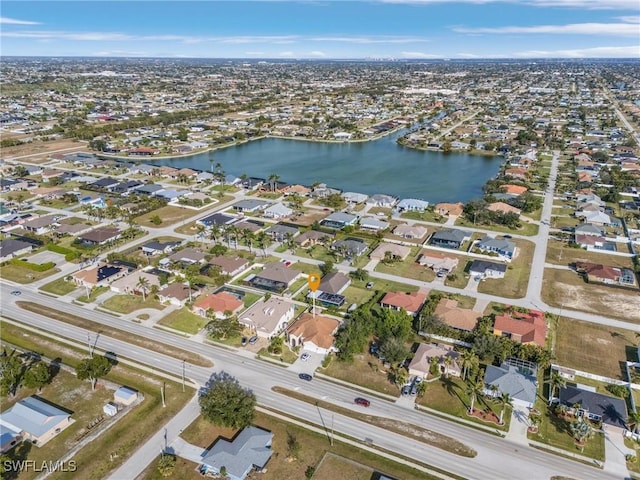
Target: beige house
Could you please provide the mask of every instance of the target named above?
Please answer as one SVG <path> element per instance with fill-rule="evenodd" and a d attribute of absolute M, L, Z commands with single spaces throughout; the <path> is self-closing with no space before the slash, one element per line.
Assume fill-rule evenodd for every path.
<path fill-rule="evenodd" d="M 386 252 L 389 252 L 394 258 L 398 258 L 404 260 L 411 252 L 411 248 L 406 246 L 392 243 L 383 242 L 369 255 L 371 259 L 379 260 L 383 260 L 385 258 Z"/>
<path fill-rule="evenodd" d="M 314 316 L 310 313 L 306 313 L 301 316 L 287 329 L 288 341 L 292 348 L 299 346 L 306 350 L 325 355 L 335 350 L 334 345 L 334 335 L 340 325 L 340 321 L 336 319 L 325 316 L 319 315 Z"/>
<path fill-rule="evenodd" d="M 108 264 L 102 264 L 75 272 L 71 275 L 76 285 L 88 288 L 92 288 L 96 286 L 105 285 L 125 276 L 128 271 L 126 267 L 117 266 Z"/>
<path fill-rule="evenodd" d="M 420 265 L 428 267 L 437 272 L 442 271 L 451 272 L 457 268 L 459 261 L 456 257 L 449 257 L 442 253 L 437 252 L 433 252 L 428 252 L 423 254 L 418 258 L 418 262 Z"/>
<path fill-rule="evenodd" d="M 238 321 L 260 337 L 269 339 L 286 329 L 294 317 L 295 307 L 293 303 L 277 297 L 272 297 L 267 300 L 260 300 L 248 309 L 238 317 Z"/>
<path fill-rule="evenodd" d="M 139 284 L 141 278 L 146 279 L 147 287 L 145 294 L 148 294 L 152 286 L 160 287 L 159 279 L 157 275 L 150 274 L 140 270 L 131 274 L 113 281 L 110 285 L 111 292 L 112 291 L 119 294 L 134 294 L 140 291 Z"/>
<path fill-rule="evenodd" d="M 393 234 L 401 237 L 405 239 L 420 239 L 426 236 L 428 232 L 427 228 L 420 225 L 416 225 L 400 224 L 393 230 Z"/>
<path fill-rule="evenodd" d="M 442 374 L 446 375 L 461 376 L 461 366 L 459 360 L 460 354 L 452 349 L 452 347 L 444 345 L 420 343 L 416 352 L 409 365 L 409 375 L 425 378 L 429 376 L 431 363 L 435 358 L 438 368 L 438 375 Z"/>
<path fill-rule="evenodd" d="M 442 298 L 435 309 L 434 314 L 442 320 L 446 325 L 459 330 L 468 331 L 472 331 L 476 325 L 481 314 L 469 309 L 458 308 L 458 301 L 445 298 Z"/>

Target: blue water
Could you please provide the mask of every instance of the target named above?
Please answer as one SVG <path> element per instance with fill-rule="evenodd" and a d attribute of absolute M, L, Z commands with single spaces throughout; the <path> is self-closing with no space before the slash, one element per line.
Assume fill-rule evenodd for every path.
<path fill-rule="evenodd" d="M 367 194 L 383 193 L 403 198 L 416 198 L 433 202 L 464 202 L 482 196 L 482 187 L 486 181 L 496 175 L 504 158 L 476 156 L 460 153 L 443 154 L 438 152 L 414 150 L 398 145 L 395 140 L 405 132 L 398 132 L 374 141 L 354 143 L 326 143 L 269 138 L 257 140 L 231 147 L 183 158 L 167 158 L 144 161 L 157 165 L 168 165 L 179 168 L 186 167 L 210 172 L 212 163 L 220 163 L 225 173 L 239 176 L 243 174 L 267 179 L 271 174 L 277 174 L 283 182 L 310 185 L 316 182 L 326 183 L 330 187 Z"/>

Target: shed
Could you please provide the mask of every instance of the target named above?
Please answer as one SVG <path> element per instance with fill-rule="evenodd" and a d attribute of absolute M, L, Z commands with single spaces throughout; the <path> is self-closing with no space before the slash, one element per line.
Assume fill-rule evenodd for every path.
<path fill-rule="evenodd" d="M 114 393 L 114 400 L 117 404 L 121 404 L 126 406 L 130 405 L 136 401 L 138 395 L 137 391 L 125 386 L 118 388 Z"/>
<path fill-rule="evenodd" d="M 115 403 L 109 402 L 103 406 L 103 411 L 107 416 L 112 417 L 116 415 L 118 411 L 117 405 L 116 407 Z"/>

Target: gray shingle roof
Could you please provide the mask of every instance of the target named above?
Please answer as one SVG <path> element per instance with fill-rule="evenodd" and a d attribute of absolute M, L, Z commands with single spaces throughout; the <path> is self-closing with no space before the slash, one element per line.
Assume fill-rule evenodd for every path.
<path fill-rule="evenodd" d="M 485 373 L 484 381 L 487 386 L 496 385 L 499 393 L 507 393 L 514 399 L 533 404 L 536 397 L 536 377 L 520 373 L 517 367 L 505 365 L 504 363 L 500 368 L 492 365 L 487 366 Z"/>
<path fill-rule="evenodd" d="M 34 437 L 39 437 L 49 431 L 56 425 L 62 422 L 70 416 L 70 413 L 47 403 L 36 397 L 28 397 L 16 403 L 16 404 L 8 410 L 2 413 L 2 421 L 19 429 L 28 433 Z"/>

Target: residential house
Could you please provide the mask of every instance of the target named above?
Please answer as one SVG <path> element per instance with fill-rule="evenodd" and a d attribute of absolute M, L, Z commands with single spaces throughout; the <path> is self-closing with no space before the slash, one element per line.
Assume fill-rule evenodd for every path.
<path fill-rule="evenodd" d="M 431 269 L 436 272 L 444 272 L 447 274 L 451 273 L 458 266 L 459 262 L 458 258 L 453 257 L 449 257 L 442 253 L 425 250 L 425 253 L 421 254 L 418 259 L 418 263 Z"/>
<path fill-rule="evenodd" d="M 588 223 L 584 223 L 579 225 L 574 228 L 574 235 L 582 234 L 583 235 L 604 236 L 604 230 L 602 227 Z"/>
<path fill-rule="evenodd" d="M 379 304 L 384 308 L 390 308 L 399 311 L 403 310 L 408 314 L 414 317 L 418 315 L 427 298 L 426 294 L 418 292 L 387 292 Z"/>
<path fill-rule="evenodd" d="M 339 194 L 342 192 L 338 189 L 330 188 L 326 184 L 322 183 L 313 187 L 312 191 L 310 193 L 311 198 L 325 198 L 331 195 L 335 194 Z"/>
<path fill-rule="evenodd" d="M 90 184 L 91 187 L 94 188 L 100 189 L 109 190 L 116 185 L 120 183 L 119 181 L 114 179 L 110 177 L 103 177 Z"/>
<path fill-rule="evenodd" d="M 460 203 L 439 203 L 435 205 L 434 210 L 437 213 L 444 216 L 458 216 L 462 214 L 464 206 L 464 204 L 459 202 Z"/>
<path fill-rule="evenodd" d="M 435 232 L 430 239 L 430 244 L 436 247 L 451 249 L 460 249 L 463 243 L 471 238 L 471 232 L 457 229 L 446 229 Z"/>
<path fill-rule="evenodd" d="M 368 195 L 354 192 L 346 192 L 342 194 L 343 199 L 349 204 L 356 204 L 363 203 L 369 198 Z"/>
<path fill-rule="evenodd" d="M 80 242 L 86 245 L 90 245 L 94 246 L 99 245 L 103 245 L 120 238 L 122 233 L 119 229 L 111 227 L 98 227 L 77 237 Z"/>
<path fill-rule="evenodd" d="M 302 248 L 308 248 L 317 244 L 323 244 L 333 237 L 326 233 L 314 230 L 307 230 L 295 238 L 294 242 Z"/>
<path fill-rule="evenodd" d="M 343 252 L 347 258 L 351 257 L 357 257 L 363 254 L 367 251 L 368 247 L 367 243 L 362 240 L 358 238 L 347 238 L 345 239 L 336 241 L 331 245 L 331 249 L 338 251 Z"/>
<path fill-rule="evenodd" d="M 528 175 L 528 170 L 523 168 L 509 168 L 504 171 L 504 176 L 515 178 L 515 179 L 526 180 Z"/>
<path fill-rule="evenodd" d="M 437 366 L 439 375 L 461 376 L 461 368 L 460 353 L 454 350 L 451 346 L 445 345 L 420 343 L 409 365 L 409 375 L 422 378 L 426 378 L 430 376 L 430 369 L 433 361 Z"/>
<path fill-rule="evenodd" d="M 406 246 L 393 243 L 382 242 L 370 253 L 369 258 L 381 261 L 387 259 L 387 253 L 394 259 L 398 259 L 402 260 L 406 259 L 411 252 L 411 248 Z"/>
<path fill-rule="evenodd" d="M 277 219 L 286 218 L 290 216 L 294 213 L 293 209 L 286 206 L 283 203 L 279 202 L 268 207 L 264 209 L 263 216 L 267 218 Z"/>
<path fill-rule="evenodd" d="M 265 209 L 273 205 L 272 203 L 261 199 L 245 199 L 237 202 L 232 205 L 232 208 L 236 211 L 240 213 L 254 213 Z"/>
<path fill-rule="evenodd" d="M 203 455 L 199 471 L 202 475 L 220 477 L 223 470 L 228 480 L 243 480 L 254 470 L 263 470 L 271 457 L 272 453 L 271 446 L 273 438 L 272 433 L 257 427 L 251 426 L 245 428 L 231 441 L 219 438 L 210 450 Z"/>
<path fill-rule="evenodd" d="M 423 200 L 408 198 L 407 199 L 403 199 L 397 204 L 395 208 L 399 213 L 408 212 L 422 212 L 426 211 L 429 205 L 429 202 Z"/>
<path fill-rule="evenodd" d="M 266 300 L 262 299 L 257 302 L 238 317 L 238 321 L 259 337 L 269 339 L 286 329 L 293 319 L 295 312 L 295 305 L 289 301 L 273 296 Z"/>
<path fill-rule="evenodd" d="M 503 394 L 508 394 L 515 406 L 523 408 L 532 408 L 536 399 L 537 389 L 537 381 L 534 369 L 533 371 L 529 368 L 522 368 L 512 364 L 507 361 L 499 367 L 492 365 L 486 366 L 484 381 L 485 387 L 484 394 L 488 396 L 499 397 Z"/>
<path fill-rule="evenodd" d="M 230 277 L 234 277 L 249 267 L 250 263 L 247 259 L 240 257 L 217 256 L 210 259 L 208 263 L 215 266 L 219 268 L 220 272 L 221 273 Z"/>
<path fill-rule="evenodd" d="M 393 230 L 393 234 L 401 237 L 408 240 L 417 239 L 421 239 L 426 235 L 428 231 L 426 227 L 420 225 L 416 225 L 400 224 Z"/>
<path fill-rule="evenodd" d="M 54 178 L 58 178 L 62 176 L 65 172 L 61 170 L 53 169 L 46 169 L 41 173 L 41 177 L 43 181 L 47 181 L 47 182 Z"/>
<path fill-rule="evenodd" d="M 574 237 L 574 242 L 582 248 L 589 249 L 603 249 L 607 243 L 607 238 L 600 236 L 596 236 L 588 234 L 575 234 Z"/>
<path fill-rule="evenodd" d="M 163 254 L 167 254 L 171 253 L 174 249 L 181 245 L 182 242 L 176 241 L 160 242 L 156 240 L 153 240 L 142 245 L 141 249 L 143 253 L 147 256 L 151 256 Z"/>
<path fill-rule="evenodd" d="M 479 250 L 483 252 L 493 252 L 509 262 L 515 255 L 516 251 L 516 247 L 515 243 L 506 239 L 491 238 L 487 236 L 477 241 L 474 246 Z"/>
<path fill-rule="evenodd" d="M 585 276 L 589 283 L 593 283 L 634 288 L 639 286 L 634 271 L 628 268 L 616 267 L 588 262 L 575 262 L 577 272 Z"/>
<path fill-rule="evenodd" d="M 383 194 L 375 194 L 368 197 L 365 204 L 376 207 L 391 208 L 398 202 L 397 198 L 389 195 Z"/>
<path fill-rule="evenodd" d="M 521 195 L 528 191 L 528 188 L 520 185 L 506 184 L 505 184 L 500 187 L 500 189 L 507 195 L 516 197 Z"/>
<path fill-rule="evenodd" d="M 236 221 L 237 217 L 232 216 L 219 213 L 214 213 L 214 214 L 207 216 L 196 221 L 196 224 L 206 227 L 210 227 L 214 225 L 218 225 L 221 226 L 225 225 L 229 225 Z"/>
<path fill-rule="evenodd" d="M 472 276 L 486 278 L 504 278 L 507 270 L 507 265 L 488 261 L 480 260 L 474 260 L 471 264 L 469 270 L 469 274 Z"/>
<path fill-rule="evenodd" d="M 303 313 L 287 330 L 288 343 L 292 348 L 299 347 L 312 352 L 325 355 L 335 350 L 334 343 L 334 335 L 340 325 L 340 321 L 334 318 L 321 315 L 314 315 L 310 313 Z"/>
<path fill-rule="evenodd" d="M 607 214 L 598 210 L 599 211 L 585 212 L 577 212 L 576 215 L 578 217 L 582 217 L 585 223 L 589 223 L 594 225 L 607 226 L 612 225 L 611 217 Z"/>
<path fill-rule="evenodd" d="M 235 296 L 225 292 L 218 292 L 199 299 L 194 303 L 192 309 L 195 314 L 208 319 L 207 312 L 210 310 L 216 318 L 220 319 L 225 318 L 229 312 L 233 315 L 238 314 L 244 307 L 244 303 Z"/>
<path fill-rule="evenodd" d="M 94 266 L 74 272 L 71 276 L 76 285 L 90 288 L 107 284 L 125 276 L 128 272 L 128 268 L 123 266 L 119 266 L 108 264 L 100 264 L 95 266 Z"/>
<path fill-rule="evenodd" d="M 361 229 L 369 230 L 374 231 L 381 231 L 385 230 L 389 228 L 389 223 L 378 218 L 374 217 L 364 217 L 360 219 L 359 225 Z"/>
<path fill-rule="evenodd" d="M 147 285 L 145 295 L 149 294 L 151 287 L 155 286 L 159 288 L 160 284 L 159 277 L 156 275 L 139 270 L 128 275 L 120 278 L 112 282 L 109 287 L 111 291 L 120 294 L 132 294 L 141 293 L 140 281 L 141 277 Z"/>
<path fill-rule="evenodd" d="M 1 414 L 1 425 L 23 440 L 27 440 L 40 447 L 45 444 L 63 430 L 73 423 L 71 416 L 72 412 L 61 408 L 37 396 L 32 396 L 20 400 Z"/>
<path fill-rule="evenodd" d="M 288 185 L 281 189 L 281 191 L 285 196 L 297 194 L 303 196 L 307 196 L 311 193 L 311 189 L 303 185 Z"/>
<path fill-rule="evenodd" d="M 0 261 L 3 262 L 8 260 L 30 252 L 33 249 L 34 245 L 30 243 L 21 240 L 11 239 L 0 240 Z"/>
<path fill-rule="evenodd" d="M 521 210 L 506 203 L 502 202 L 495 202 L 488 205 L 487 210 L 494 212 L 499 212 L 503 214 L 512 213 L 516 213 L 519 217 L 521 214 Z"/>
<path fill-rule="evenodd" d="M 339 272 L 330 272 L 324 276 L 317 290 L 308 292 L 307 298 L 314 299 L 323 306 L 340 308 L 345 304 L 346 298 L 342 294 L 351 283 L 351 279 L 349 276 Z"/>
<path fill-rule="evenodd" d="M 154 195 L 165 188 L 161 184 L 149 183 L 145 184 L 139 186 L 134 189 L 135 193 L 149 196 Z"/>
<path fill-rule="evenodd" d="M 565 405 L 578 416 L 587 418 L 592 421 L 596 422 L 600 421 L 611 426 L 626 429 L 626 423 L 628 416 L 625 399 L 600 394 L 592 390 L 583 389 L 577 386 L 566 386 L 559 389 L 559 400 L 560 404 Z"/>
<path fill-rule="evenodd" d="M 281 224 L 276 224 L 265 230 L 265 234 L 269 235 L 274 241 L 281 242 L 294 237 L 299 233 L 298 228 L 290 226 Z"/>
<path fill-rule="evenodd" d="M 341 229 L 347 226 L 355 225 L 359 217 L 355 215 L 342 212 L 336 212 L 331 214 L 326 217 L 320 222 L 322 226 L 337 229 Z"/>
<path fill-rule="evenodd" d="M 472 310 L 460 308 L 457 301 L 445 298 L 442 298 L 433 313 L 447 325 L 453 328 L 464 331 L 471 331 L 474 329 L 481 314 Z"/>
<path fill-rule="evenodd" d="M 543 312 L 536 310 L 531 310 L 526 313 L 513 311 L 509 314 L 496 315 L 493 330 L 493 334 L 499 336 L 506 337 L 516 342 L 524 344 L 531 343 L 539 346 L 545 348 L 546 344 L 547 324 L 545 320 Z"/>
<path fill-rule="evenodd" d="M 205 253 L 200 250 L 195 248 L 188 247 L 174 253 L 168 257 L 171 262 L 180 262 L 190 264 L 205 263 Z"/>
<path fill-rule="evenodd" d="M 200 290 L 192 288 L 186 283 L 175 282 L 175 283 L 170 284 L 159 291 L 157 295 L 160 302 L 165 303 L 169 303 L 172 305 L 179 307 L 183 307 L 187 301 L 189 301 L 200 294 Z"/>
<path fill-rule="evenodd" d="M 273 292 L 281 293 L 293 284 L 302 275 L 301 271 L 287 267 L 286 263 L 280 262 L 272 262 L 266 264 L 263 270 L 246 278 L 245 282 L 252 287 Z"/>

